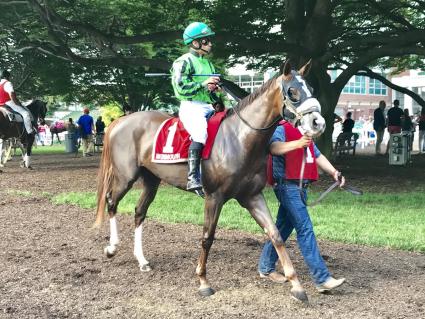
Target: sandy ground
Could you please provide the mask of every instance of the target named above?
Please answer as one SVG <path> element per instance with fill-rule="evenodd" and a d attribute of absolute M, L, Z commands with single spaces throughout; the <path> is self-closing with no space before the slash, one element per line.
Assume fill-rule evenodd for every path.
<path fill-rule="evenodd" d="M 33 171 L 20 170 L 17 160 L 10 162 L 0 175 L 0 270 L 0 318 L 416 318 L 425 318 L 425 254 L 320 241 L 321 250 L 332 273 L 337 277 L 344 276 L 348 282 L 331 294 L 322 295 L 316 292 L 295 243 L 289 242 L 289 252 L 310 299 L 308 306 L 293 302 L 289 296 L 290 284 L 275 284 L 259 278 L 256 271 L 257 261 L 265 236 L 218 229 L 208 262 L 208 277 L 217 293 L 205 299 L 197 294 L 198 281 L 194 273 L 200 249 L 201 226 L 163 224 L 147 219 L 144 232 L 146 256 L 150 261 L 154 271 L 141 273 L 132 254 L 133 220 L 130 216 L 118 216 L 121 241 L 120 250 L 113 259 L 107 259 L 102 252 L 109 236 L 107 224 L 100 230 L 90 230 L 95 212 L 77 207 L 51 204 L 47 195 L 70 191 L 94 190 L 99 157 L 75 158 L 65 155 L 34 156 Z M 368 181 L 361 177 L 360 168 L 349 162 L 340 162 L 340 166 L 360 185 L 366 185 Z M 382 172 L 382 184 L 393 183 L 391 173 Z M 401 184 L 408 187 L 422 169 L 420 165 L 411 172 L 413 180 Z M 385 162 L 379 158 L 373 160 Z"/>

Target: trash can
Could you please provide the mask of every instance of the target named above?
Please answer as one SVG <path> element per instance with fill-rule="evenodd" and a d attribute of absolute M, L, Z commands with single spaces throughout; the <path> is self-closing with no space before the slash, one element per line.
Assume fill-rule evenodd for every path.
<path fill-rule="evenodd" d="M 68 133 L 66 134 L 65 135 L 65 151 L 68 153 L 76 153 L 77 151 L 77 146 L 75 142 L 75 133 Z"/>

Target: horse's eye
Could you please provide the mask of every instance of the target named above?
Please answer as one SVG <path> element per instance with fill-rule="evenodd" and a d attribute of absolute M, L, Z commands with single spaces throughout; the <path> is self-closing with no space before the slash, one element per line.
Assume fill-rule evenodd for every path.
<path fill-rule="evenodd" d="M 291 87 L 288 90 L 288 96 L 292 102 L 298 102 L 300 100 L 301 96 L 301 95 L 298 89 Z"/>

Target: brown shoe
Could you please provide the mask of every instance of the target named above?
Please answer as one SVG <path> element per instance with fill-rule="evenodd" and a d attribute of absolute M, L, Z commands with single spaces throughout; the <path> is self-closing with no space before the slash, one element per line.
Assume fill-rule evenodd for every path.
<path fill-rule="evenodd" d="M 260 278 L 272 280 L 271 281 L 278 283 L 282 283 L 280 284 L 287 282 L 288 280 L 284 275 L 278 272 L 274 271 L 272 273 L 266 274 L 260 273 Z"/>
<path fill-rule="evenodd" d="M 325 282 L 316 286 L 316 289 L 321 293 L 323 293 L 331 290 L 340 286 L 345 282 L 345 278 L 336 279 L 332 277 L 329 277 Z"/>

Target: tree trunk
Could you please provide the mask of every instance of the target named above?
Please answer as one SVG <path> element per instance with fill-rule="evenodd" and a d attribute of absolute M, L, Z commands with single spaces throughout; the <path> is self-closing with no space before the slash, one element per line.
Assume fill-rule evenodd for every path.
<path fill-rule="evenodd" d="M 340 93 L 336 91 L 331 82 L 330 81 L 330 77 L 327 72 L 326 65 L 317 62 L 314 67 L 312 76 L 314 81 L 314 87 L 318 94 L 316 95 L 321 105 L 321 115 L 325 118 L 326 124 L 326 129 L 324 133 L 316 140 L 316 143 L 322 153 L 327 157 L 331 155 L 333 146 L 332 139 L 333 130 L 334 122 L 334 112 L 337 105 Z"/>

